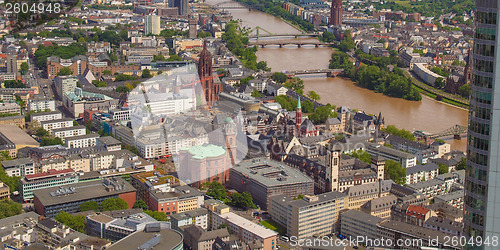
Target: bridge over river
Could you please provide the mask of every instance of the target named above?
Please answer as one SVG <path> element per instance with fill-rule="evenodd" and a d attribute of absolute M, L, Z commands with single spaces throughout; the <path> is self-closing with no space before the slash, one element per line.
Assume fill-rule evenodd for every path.
<path fill-rule="evenodd" d="M 297 75 L 317 74 L 324 74 L 326 73 L 328 77 L 335 77 L 343 73 L 344 69 L 313 69 L 311 70 L 302 70 L 286 71 L 282 72 L 285 74 L 290 78 L 291 78 Z M 274 72 L 268 72 L 261 74 L 266 77 L 271 77 L 273 73 Z"/>

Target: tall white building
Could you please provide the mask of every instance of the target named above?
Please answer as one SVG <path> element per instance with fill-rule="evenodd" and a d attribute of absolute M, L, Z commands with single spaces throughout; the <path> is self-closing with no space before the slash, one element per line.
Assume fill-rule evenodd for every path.
<path fill-rule="evenodd" d="M 148 15 L 144 17 L 144 22 L 145 34 L 148 35 L 148 34 L 159 35 L 161 30 L 160 23 L 160 16 L 152 15 Z"/>

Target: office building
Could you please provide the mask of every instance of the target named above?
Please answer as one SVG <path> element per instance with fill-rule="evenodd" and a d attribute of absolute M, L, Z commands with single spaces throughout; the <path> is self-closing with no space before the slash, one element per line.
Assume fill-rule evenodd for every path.
<path fill-rule="evenodd" d="M 59 96 L 62 97 L 64 93 L 69 92 L 74 92 L 75 88 L 77 87 L 77 83 L 78 79 L 76 76 L 59 76 L 54 79 L 54 82 Z"/>
<path fill-rule="evenodd" d="M 499 179 L 496 175 L 500 170 L 498 151 L 500 143 L 497 135 L 500 131 L 500 126 L 498 122 L 500 118 L 500 102 L 494 98 L 500 83 L 496 74 L 500 72 L 499 66 L 496 62 L 498 57 L 497 44 L 498 40 L 495 34 L 499 32 L 498 15 L 498 1 L 489 0 L 476 1 L 474 45 L 472 56 L 473 60 L 470 101 L 467 156 L 466 179 L 465 183 L 464 230 L 466 236 L 474 238 L 478 236 L 484 238 L 500 237 L 500 215 L 495 205 L 500 203 L 498 195 L 500 191 Z M 498 246 L 484 246 L 483 249 L 496 249 Z M 482 249 L 476 246 L 470 249 Z"/>
<path fill-rule="evenodd" d="M 62 128 L 71 127 L 73 126 L 73 119 L 69 118 L 61 118 L 63 119 L 52 120 L 40 122 L 41 125 L 43 129 L 47 130 L 51 134 L 53 129 L 58 129 Z"/>
<path fill-rule="evenodd" d="M 25 128 L 25 116 L 21 115 L 17 115 L 19 116 L 14 116 L 0 117 L 0 125 L 14 125 L 23 128 Z"/>
<path fill-rule="evenodd" d="M 417 163 L 417 159 L 415 155 L 408 153 L 395 149 L 380 145 L 372 143 L 367 143 L 366 145 L 366 152 L 372 156 L 373 157 L 378 156 L 386 159 L 393 160 L 400 163 L 405 168 L 409 168 L 415 166 Z"/>
<path fill-rule="evenodd" d="M 62 139 L 64 143 L 66 137 L 71 137 L 85 135 L 86 133 L 86 127 L 82 125 L 79 126 L 67 127 L 63 128 L 55 129 L 52 130 L 52 134 L 56 137 L 58 137 Z"/>
<path fill-rule="evenodd" d="M 171 227 L 176 230 L 180 230 L 181 227 L 192 225 L 198 226 L 205 230 L 209 229 L 208 228 L 208 210 L 205 208 L 200 208 L 192 210 L 181 213 L 173 214 L 170 217 L 170 219 Z"/>
<path fill-rule="evenodd" d="M 314 181 L 304 174 L 293 168 L 273 160 L 261 158 L 246 160 L 241 162 L 236 166 L 230 169 L 229 187 L 236 189 L 239 192 L 248 192 L 252 195 L 254 203 L 258 205 L 263 209 L 267 209 L 271 196 L 280 195 L 294 197 L 300 194 L 305 195 L 314 195 Z"/>
<path fill-rule="evenodd" d="M 56 187 L 40 189 L 33 191 L 33 196 L 35 211 L 41 215 L 48 217 L 54 217 L 61 211 L 72 213 L 77 212 L 81 204 L 88 201 L 96 201 L 99 205 L 105 200 L 109 198 L 120 198 L 126 201 L 130 209 L 136 201 L 136 189 L 121 177 L 111 177 L 100 180 L 90 181 L 77 183 L 66 185 L 59 185 Z"/>
<path fill-rule="evenodd" d="M 159 223 L 150 223 L 146 225 L 143 230 L 139 230 L 116 242 L 107 249 L 110 250 L 137 249 L 164 250 L 163 249 L 179 250 L 183 250 L 183 238 L 182 234 L 177 231 L 173 230 L 165 223 Z"/>
<path fill-rule="evenodd" d="M 160 16 L 152 15 L 146 15 L 144 18 L 144 22 L 145 34 L 147 35 L 151 34 L 155 35 L 159 35 L 161 30 L 160 23 Z"/>
<path fill-rule="evenodd" d="M 20 192 L 22 196 L 24 201 L 29 201 L 33 199 L 33 191 L 52 187 L 57 187 L 63 185 L 70 184 L 78 182 L 78 176 L 73 169 L 65 169 L 63 170 L 49 170 L 48 172 L 35 174 L 26 175 L 21 179 L 19 180 Z"/>
<path fill-rule="evenodd" d="M 16 103 L 0 103 L 0 113 L 7 113 L 16 114 L 20 114 L 20 106 Z"/>
<path fill-rule="evenodd" d="M 127 214 L 129 210 L 122 210 L 124 215 L 118 217 L 108 212 L 98 213 L 93 213 L 86 216 L 85 228 L 88 235 L 94 236 L 107 239 L 114 241 L 118 241 L 135 232 L 143 230 L 147 224 L 157 222 L 156 220 L 147 214 L 142 212 L 137 212 L 133 213 L 135 209 L 131 209 L 131 214 Z"/>
<path fill-rule="evenodd" d="M 268 210 L 273 220 L 277 222 L 287 229 L 287 234 L 302 238 L 311 237 L 315 235 L 326 235 L 334 233 L 338 220 L 340 211 L 348 207 L 348 198 L 346 194 L 335 191 L 333 192 L 325 193 L 314 196 L 305 195 L 302 199 L 280 195 L 271 197 L 270 205 Z"/>
<path fill-rule="evenodd" d="M 380 218 L 357 210 L 348 210 L 341 212 L 340 217 L 340 233 L 345 236 L 355 238 L 358 236 L 362 236 L 366 237 L 371 240 L 378 239 L 377 225 L 384 220 Z"/>
<path fill-rule="evenodd" d="M 92 134 L 86 134 L 75 136 L 65 138 L 65 143 L 66 147 L 71 148 L 79 148 L 92 147 L 96 145 L 96 141 L 99 136 L 101 135 L 94 133 L 90 133 Z"/>
<path fill-rule="evenodd" d="M 178 14 L 182 16 L 186 16 L 188 13 L 188 0 L 174 0 L 174 7 L 177 7 L 178 9 Z"/>
<path fill-rule="evenodd" d="M 29 99 L 28 102 L 28 106 L 27 106 L 29 111 L 46 111 L 44 110 L 54 111 L 56 110 L 55 105 L 55 101 L 52 99 Z"/>

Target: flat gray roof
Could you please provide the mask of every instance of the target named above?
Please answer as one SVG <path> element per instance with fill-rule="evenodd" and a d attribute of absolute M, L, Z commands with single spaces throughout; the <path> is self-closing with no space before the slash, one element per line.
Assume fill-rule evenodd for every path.
<path fill-rule="evenodd" d="M 53 205 L 79 201 L 84 200 L 90 200 L 95 198 L 115 195 L 123 193 L 131 192 L 136 190 L 132 185 L 120 177 L 114 177 L 117 181 L 117 183 L 125 185 L 125 188 L 118 190 L 113 190 L 107 191 L 104 184 L 104 180 L 98 180 L 78 183 L 65 185 L 60 186 L 36 190 L 33 191 L 34 196 L 36 196 L 44 206 L 49 206 Z M 75 187 L 76 193 L 63 195 L 59 196 L 52 196 L 50 192 L 54 192 L 61 187 L 67 188 L 71 187 Z"/>
<path fill-rule="evenodd" d="M 48 112 L 43 112 L 35 113 L 31 114 L 31 117 L 43 116 L 45 115 L 60 114 L 62 115 L 63 114 L 59 111 L 50 111 Z"/>
<path fill-rule="evenodd" d="M 174 249 L 179 245 L 183 244 L 183 239 L 182 235 L 178 232 L 174 230 L 168 229 L 162 229 L 158 232 L 150 232 L 138 231 L 118 241 L 106 249 L 113 250 L 137 249 L 145 243 L 149 241 L 154 242 L 153 238 L 157 235 L 159 235 L 158 241 L 151 245 L 151 248 L 146 248 L 148 249 L 159 250 Z"/>
<path fill-rule="evenodd" d="M 358 210 L 352 209 L 354 210 L 349 210 L 341 213 L 340 216 L 341 223 L 343 219 L 347 217 L 348 218 L 355 219 L 361 221 L 363 221 L 363 223 L 375 225 L 383 221 L 385 219 L 380 218 Z"/>
<path fill-rule="evenodd" d="M 20 158 L 18 159 L 3 161 L 0 162 L 4 168 L 15 167 L 19 165 L 26 164 L 33 164 L 33 162 L 31 158 Z"/>
<path fill-rule="evenodd" d="M 106 136 L 98 138 L 98 141 L 106 145 L 112 145 L 121 144 L 121 142 L 113 137 L 111 136 Z"/>
<path fill-rule="evenodd" d="M 384 153 L 389 155 L 393 155 L 401 158 L 408 159 L 415 158 L 416 156 L 412 154 L 401 151 L 395 149 L 380 145 L 372 143 L 367 143 L 367 149 L 368 149 L 379 152 Z"/>
<path fill-rule="evenodd" d="M 53 133 L 64 131 L 68 131 L 80 129 L 86 129 L 86 127 L 82 125 L 77 126 L 67 127 L 55 129 L 52 130 Z"/>
<path fill-rule="evenodd" d="M 293 198 L 280 195 L 271 197 L 271 199 L 279 202 L 280 203 L 286 203 L 294 207 L 298 207 L 299 208 L 311 206 L 329 201 L 338 199 L 343 198 L 347 196 L 346 194 L 334 191 L 335 192 L 331 192 L 315 195 L 316 196 L 311 196 L 312 198 L 317 197 L 317 200 L 306 201 L 307 197 L 305 195 L 304 199 L 300 199 L 294 200 Z"/>
<path fill-rule="evenodd" d="M 60 122 L 73 121 L 73 119 L 69 118 L 63 118 L 61 119 L 52 120 L 44 121 L 40 122 L 40 124 L 43 124 L 41 125 L 45 124 L 56 123 Z"/>
<path fill-rule="evenodd" d="M 98 134 L 92 133 L 90 134 L 86 134 L 77 136 L 67 137 L 64 139 L 67 141 L 77 140 L 82 139 L 93 138 L 97 138 L 101 136 Z"/>
<path fill-rule="evenodd" d="M 415 190 L 422 189 L 420 188 L 425 188 L 437 185 L 441 185 L 445 183 L 443 180 L 436 179 L 432 179 L 426 181 L 414 183 L 407 186 L 408 187 Z"/>
<path fill-rule="evenodd" d="M 240 173 L 247 176 L 252 179 L 268 187 L 286 185 L 302 183 L 307 182 L 312 182 L 314 181 L 299 171 L 291 167 L 287 166 L 283 163 L 268 159 L 262 158 L 254 158 L 256 159 L 246 160 L 241 162 L 236 166 L 232 170 Z"/>

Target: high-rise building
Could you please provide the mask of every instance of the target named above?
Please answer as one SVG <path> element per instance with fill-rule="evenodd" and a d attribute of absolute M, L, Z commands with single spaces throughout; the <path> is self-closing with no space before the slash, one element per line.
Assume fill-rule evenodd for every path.
<path fill-rule="evenodd" d="M 214 84 L 213 80 L 212 71 L 212 58 L 210 53 L 207 48 L 207 43 L 205 40 L 203 49 L 200 54 L 199 58 L 198 69 L 198 73 L 207 104 L 211 107 L 218 99 L 217 95 L 223 90 L 221 84 Z"/>
<path fill-rule="evenodd" d="M 192 18 L 190 18 L 188 22 L 189 24 L 189 38 L 197 38 L 197 20 Z"/>
<path fill-rule="evenodd" d="M 174 7 L 177 7 L 180 15 L 184 16 L 188 14 L 188 0 L 174 0 Z"/>
<path fill-rule="evenodd" d="M 15 50 L 11 50 L 9 49 L 8 53 L 7 51 L 6 59 L 7 73 L 12 73 L 17 74 L 18 71 L 17 66 L 17 54 Z"/>
<path fill-rule="evenodd" d="M 160 22 L 160 16 L 152 15 L 146 15 L 144 18 L 144 22 L 145 34 L 151 34 L 156 35 L 160 34 L 161 29 Z"/>
<path fill-rule="evenodd" d="M 331 10 L 330 21 L 330 25 L 334 25 L 337 26 L 342 24 L 342 0 L 332 0 Z"/>
<path fill-rule="evenodd" d="M 494 81 L 498 77 L 496 73 L 500 72 L 500 64 L 496 64 L 495 51 L 498 41 L 495 34 L 500 31 L 498 24 L 498 1 L 494 0 L 476 0 L 474 44 L 472 54 L 472 70 L 467 154 L 467 161 L 465 187 L 464 228 L 465 235 L 475 239 L 479 236 L 490 241 L 494 238 L 500 238 L 500 214 L 498 210 L 500 206 L 500 180 L 497 174 L 500 170 L 500 157 L 498 153 L 500 145 L 498 135 L 500 131 L 500 99 L 495 100 L 494 95 L 500 85 L 500 81 Z M 481 246 L 469 246 L 470 249 L 498 249 L 497 245 L 486 245 Z"/>

